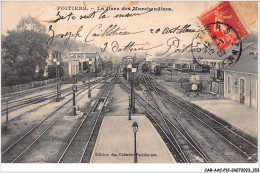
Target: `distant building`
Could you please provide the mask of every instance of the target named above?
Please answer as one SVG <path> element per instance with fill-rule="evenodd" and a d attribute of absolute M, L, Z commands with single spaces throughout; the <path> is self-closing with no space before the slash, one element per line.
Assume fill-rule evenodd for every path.
<path fill-rule="evenodd" d="M 225 67 L 223 70 L 224 70 L 224 97 L 249 106 L 257 109 L 258 98 L 258 94 L 257 90 L 258 86 L 258 60 L 257 43 L 254 43 L 251 47 L 251 49 L 245 50 L 243 50 L 243 54 L 237 62 Z"/>
<path fill-rule="evenodd" d="M 213 81 L 211 87 L 211 92 L 220 96 L 224 97 L 224 69 L 223 71 L 224 66 L 228 66 L 223 62 L 221 65 L 215 66 L 218 67 L 214 69 L 214 74 Z M 242 40 L 243 48 L 242 52 L 241 53 L 240 59 L 247 57 L 247 56 L 257 54 L 258 50 L 257 44 L 258 40 L 257 41 L 258 35 L 257 37 L 257 32 L 252 32 L 248 37 Z"/>
<path fill-rule="evenodd" d="M 175 63 L 176 59 L 174 58 L 164 58 L 160 61 L 163 63 L 164 63 L 165 67 L 172 68 L 174 63 Z"/>
<path fill-rule="evenodd" d="M 223 60 L 215 58 L 205 58 L 201 60 L 200 59 L 199 64 L 204 65 L 209 65 L 211 69 L 214 69 L 215 70 L 223 68 Z M 184 65 L 188 66 L 194 63 L 194 58 L 192 57 L 188 57 L 188 56 L 186 57 L 182 57 L 178 58 L 174 61 L 173 62 L 173 66 L 176 67 L 176 64 L 186 64 Z"/>
<path fill-rule="evenodd" d="M 127 65 L 131 64 L 135 64 L 136 62 L 136 57 L 130 56 L 126 56 L 122 58 L 122 63 L 123 67 L 127 67 Z"/>
<path fill-rule="evenodd" d="M 98 53 L 78 52 L 68 52 L 68 55 L 66 56 L 58 51 L 51 51 L 49 52 L 49 56 L 46 60 L 47 65 L 44 72 L 44 76 L 48 76 L 48 68 L 51 67 L 56 67 L 56 62 L 58 61 L 59 63 L 60 61 L 60 66 L 63 70 L 64 72 L 64 76 L 69 76 L 77 74 L 81 71 L 87 72 L 88 71 L 92 72 L 96 72 L 99 65 L 101 65 L 102 61 L 101 63 L 102 60 L 99 54 Z M 55 58 L 56 60 L 56 61 L 55 63 Z"/>
<path fill-rule="evenodd" d="M 101 58 L 99 54 L 97 53 L 78 52 L 70 52 L 69 55 L 69 66 L 68 64 L 69 71 L 69 75 L 79 74 L 79 71 L 83 71 L 87 72 L 88 71 L 95 72 L 97 71 L 97 67 L 101 62 Z"/>
<path fill-rule="evenodd" d="M 47 65 L 44 70 L 44 74 L 43 76 L 47 77 L 48 75 L 48 68 L 51 67 L 56 67 L 56 62 L 60 62 L 60 66 L 62 67 L 64 71 L 64 75 L 67 75 L 66 68 L 66 67 L 64 69 L 64 65 L 65 67 L 66 65 L 66 63 L 63 63 L 63 59 L 62 54 L 58 51 L 50 51 L 49 54 L 48 58 L 46 59 L 46 63 Z"/>

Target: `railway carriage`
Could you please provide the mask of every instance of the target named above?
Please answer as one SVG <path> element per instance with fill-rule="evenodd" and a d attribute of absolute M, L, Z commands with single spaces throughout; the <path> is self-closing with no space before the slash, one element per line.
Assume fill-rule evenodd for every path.
<path fill-rule="evenodd" d="M 109 68 L 113 68 L 113 62 L 111 61 L 107 61 L 106 63 L 106 67 Z"/>
<path fill-rule="evenodd" d="M 150 72 L 156 75 L 160 75 L 161 73 L 161 69 L 163 69 L 159 66 L 161 65 L 151 65 L 150 68 Z"/>
<path fill-rule="evenodd" d="M 197 72 L 202 72 L 203 74 L 203 72 L 207 73 L 210 72 L 210 66 L 208 65 L 201 65 L 194 63 L 195 64 L 191 64 L 190 67 L 190 71 Z"/>
<path fill-rule="evenodd" d="M 149 66 L 146 62 L 145 64 L 142 64 L 142 72 L 148 72 L 149 70 Z"/>
<path fill-rule="evenodd" d="M 180 63 L 181 64 L 175 64 L 174 70 L 175 69 L 182 72 L 189 72 L 190 70 L 190 66 L 188 64 L 184 64 Z"/>
<path fill-rule="evenodd" d="M 194 64 L 174 64 L 174 67 L 173 68 L 179 71 L 184 72 L 193 72 L 208 73 L 210 72 L 210 66 L 208 65 L 203 65 L 205 64 L 199 65 L 201 64 L 192 63 Z"/>

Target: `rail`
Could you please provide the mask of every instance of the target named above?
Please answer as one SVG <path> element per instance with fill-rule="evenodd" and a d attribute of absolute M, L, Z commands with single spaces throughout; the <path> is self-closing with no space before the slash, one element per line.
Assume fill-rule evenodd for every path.
<path fill-rule="evenodd" d="M 84 118 L 78 128 L 60 157 L 58 161 L 58 163 L 83 162 L 88 162 L 89 160 L 90 154 L 85 152 L 90 148 L 88 146 L 90 142 L 93 137 L 94 132 L 99 130 L 99 127 L 101 123 L 102 118 L 100 118 L 100 116 L 107 100 L 110 93 L 118 77 L 115 75 L 110 83 L 107 84 L 102 90 L 99 94 L 95 102 L 92 106 L 88 111 L 88 112 L 84 114 Z M 100 103 L 102 104 L 100 110 L 97 112 L 95 111 L 96 109 Z M 91 128 L 91 132 L 89 133 L 87 128 Z"/>
<path fill-rule="evenodd" d="M 37 124 L 35 125 L 23 135 L 9 145 L 2 153 L 2 162 L 7 163 L 13 163 L 18 161 L 21 156 L 41 138 L 45 133 L 48 129 L 54 125 L 63 114 L 56 114 L 56 112 L 63 108 L 67 104 L 72 101 L 72 98 L 68 99 L 68 100 L 53 111 L 47 116 Z M 76 96 L 78 96 L 83 92 L 89 88 L 84 88 L 86 89 L 83 89 L 79 92 L 77 92 Z"/>
<path fill-rule="evenodd" d="M 171 95 L 170 95 L 165 91 L 161 89 L 157 86 L 155 86 L 160 93 L 165 98 L 170 102 L 176 105 L 186 112 L 190 115 L 198 120 L 225 140 L 236 149 L 253 162 L 257 162 L 257 153 L 258 149 L 256 140 L 254 139 L 250 136 L 243 133 L 236 129 L 226 122 L 210 114 L 205 111 L 199 109 L 195 106 L 190 103 L 186 102 L 175 96 Z"/>

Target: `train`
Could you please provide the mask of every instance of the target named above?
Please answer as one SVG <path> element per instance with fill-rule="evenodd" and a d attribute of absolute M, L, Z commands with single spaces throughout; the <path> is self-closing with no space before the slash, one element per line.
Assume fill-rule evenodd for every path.
<path fill-rule="evenodd" d="M 193 64 L 175 64 L 173 65 L 173 69 L 183 72 L 192 72 L 205 73 L 209 73 L 210 71 L 210 66 L 208 65 L 192 63 Z"/>
<path fill-rule="evenodd" d="M 143 73 L 145 73 L 149 71 L 149 65 L 146 63 L 142 64 L 142 67 L 141 68 Z"/>
<path fill-rule="evenodd" d="M 143 73 L 149 72 L 155 74 L 156 75 L 160 75 L 162 70 L 161 66 L 159 65 L 154 64 L 150 64 L 144 63 L 141 68 Z"/>
<path fill-rule="evenodd" d="M 99 68 L 106 69 L 112 69 L 113 67 L 113 62 L 110 60 L 106 61 L 102 61 L 102 62 L 99 66 Z"/>
<path fill-rule="evenodd" d="M 160 65 L 152 65 L 154 64 L 150 65 L 150 73 L 153 73 L 155 75 L 160 75 L 161 73 L 162 67 L 161 69 Z"/>
<path fill-rule="evenodd" d="M 122 75 L 126 80 L 128 76 L 127 77 L 127 73 L 130 73 L 132 71 L 133 73 L 132 69 L 133 71 L 135 68 L 135 72 L 137 72 L 139 68 L 139 63 L 133 63 L 135 64 L 122 65 Z M 132 67 L 129 67 L 130 66 Z"/>
<path fill-rule="evenodd" d="M 109 60 L 109 61 L 106 62 L 106 67 L 113 68 L 113 62 Z"/>
<path fill-rule="evenodd" d="M 122 64 L 125 68 L 128 64 L 135 64 L 136 62 L 136 57 L 130 56 L 126 56 L 122 58 Z"/>

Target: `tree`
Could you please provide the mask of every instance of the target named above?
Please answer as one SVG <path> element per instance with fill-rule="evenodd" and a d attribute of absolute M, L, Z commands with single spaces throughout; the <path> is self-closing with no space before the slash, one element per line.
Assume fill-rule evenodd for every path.
<path fill-rule="evenodd" d="M 20 84 L 30 82 L 35 79 L 36 75 L 36 68 L 42 69 L 46 64 L 46 59 L 48 56 L 48 51 L 46 46 L 46 42 L 49 36 L 45 32 L 45 27 L 38 21 L 31 17 L 27 18 L 23 18 L 19 23 L 16 30 L 8 31 L 6 36 L 2 36 L 2 86 L 7 86 Z M 32 27 L 28 27 L 29 24 Z"/>
<path fill-rule="evenodd" d="M 35 31 L 33 32 L 41 33 L 45 33 L 46 31 L 46 27 L 43 25 L 36 19 L 31 16 L 26 17 L 28 18 L 22 18 L 18 24 L 16 28 L 18 32 L 22 32 L 26 30 Z"/>

